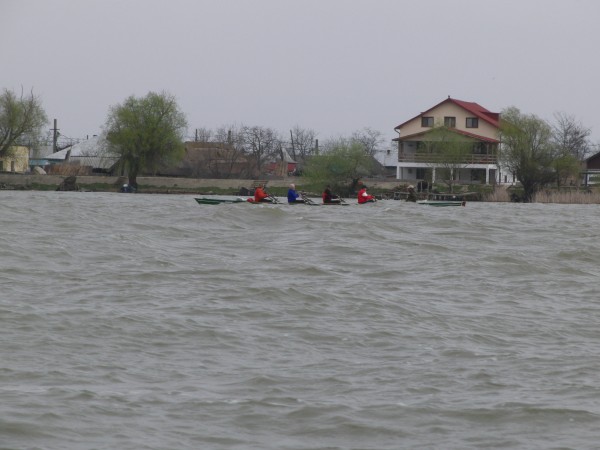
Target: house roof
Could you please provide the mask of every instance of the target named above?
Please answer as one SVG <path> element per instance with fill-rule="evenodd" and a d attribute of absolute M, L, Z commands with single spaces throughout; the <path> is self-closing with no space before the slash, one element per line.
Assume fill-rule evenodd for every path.
<path fill-rule="evenodd" d="M 118 157 L 106 154 L 98 136 L 95 136 L 89 139 L 84 140 L 60 151 L 47 156 L 43 159 L 53 162 L 64 162 L 68 157 L 70 161 L 79 161 L 81 165 L 90 166 L 94 168 L 109 169 L 118 161 Z"/>
<path fill-rule="evenodd" d="M 592 160 L 600 159 L 600 152 L 598 152 L 594 154 L 585 159 L 585 162 L 594 161 Z"/>
<path fill-rule="evenodd" d="M 500 114 L 492 112 L 480 105 L 474 102 L 470 102 L 454 99 L 449 96 L 448 98 L 416 116 L 402 123 L 394 128 L 396 130 L 413 120 L 424 115 L 445 103 L 452 103 L 464 109 L 475 116 L 489 123 L 498 129 L 499 125 L 499 120 Z"/>
<path fill-rule="evenodd" d="M 449 129 L 453 132 L 477 140 L 489 143 L 500 143 L 499 140 L 483 136 L 465 131 L 457 129 Z M 415 137 L 422 136 L 432 131 L 431 130 L 427 130 L 422 132 L 416 133 L 410 135 L 399 137 L 392 140 L 394 141 L 404 141 L 414 139 Z"/>

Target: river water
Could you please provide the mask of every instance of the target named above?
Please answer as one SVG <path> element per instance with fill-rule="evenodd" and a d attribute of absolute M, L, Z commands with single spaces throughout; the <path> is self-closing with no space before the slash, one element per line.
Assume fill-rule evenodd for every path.
<path fill-rule="evenodd" d="M 390 200 L 362 206 L 199 205 L 188 195 L 0 191 L 0 449 L 330 449 L 600 449 L 600 234 L 598 205 L 468 203 L 466 207 L 437 208 Z"/>

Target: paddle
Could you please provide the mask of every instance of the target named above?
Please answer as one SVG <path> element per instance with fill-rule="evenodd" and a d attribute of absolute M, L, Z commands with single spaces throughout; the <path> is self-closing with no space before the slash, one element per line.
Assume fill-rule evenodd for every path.
<path fill-rule="evenodd" d="M 317 203 L 315 202 L 307 196 L 305 192 L 301 192 L 300 194 L 302 198 L 303 199 L 305 204 L 313 205 L 317 205 Z"/>
<path fill-rule="evenodd" d="M 269 198 L 273 204 L 277 204 L 280 203 L 277 198 L 272 195 L 273 194 L 267 193 L 268 195 L 267 199 L 268 198 Z"/>
<path fill-rule="evenodd" d="M 335 194 L 331 194 L 331 197 L 333 201 L 330 203 L 334 203 L 347 204 L 342 198 L 341 196 Z"/>

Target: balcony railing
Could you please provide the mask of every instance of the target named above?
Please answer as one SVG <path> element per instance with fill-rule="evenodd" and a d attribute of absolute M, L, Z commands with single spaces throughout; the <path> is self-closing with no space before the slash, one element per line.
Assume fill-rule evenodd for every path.
<path fill-rule="evenodd" d="M 406 155 L 400 154 L 398 158 L 398 162 L 409 162 L 422 163 L 435 164 L 448 163 L 448 158 L 443 155 L 435 154 L 412 154 Z M 473 154 L 466 157 L 460 164 L 497 164 L 498 160 L 497 155 L 483 154 Z"/>

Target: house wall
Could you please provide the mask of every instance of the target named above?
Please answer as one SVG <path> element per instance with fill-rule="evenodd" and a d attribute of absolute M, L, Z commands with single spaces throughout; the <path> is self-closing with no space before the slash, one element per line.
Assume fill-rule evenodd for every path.
<path fill-rule="evenodd" d="M 597 154 L 587 159 L 585 168 L 589 170 L 599 170 L 600 168 L 600 154 Z"/>
<path fill-rule="evenodd" d="M 446 102 L 423 115 L 429 117 L 434 117 L 434 125 L 444 125 L 444 116 L 456 117 L 456 129 L 480 135 L 488 138 L 497 139 L 498 130 L 494 126 L 480 118 L 479 119 L 478 128 L 466 128 L 466 117 L 476 117 L 461 107 L 451 102 Z M 408 122 L 400 128 L 400 138 L 427 131 L 432 128 L 421 126 L 421 115 Z"/>
<path fill-rule="evenodd" d="M 21 146 L 15 146 L 10 149 L 10 154 L 0 157 L 0 170 L 4 172 L 24 173 L 28 171 L 29 163 L 29 151 L 27 147 Z"/>

